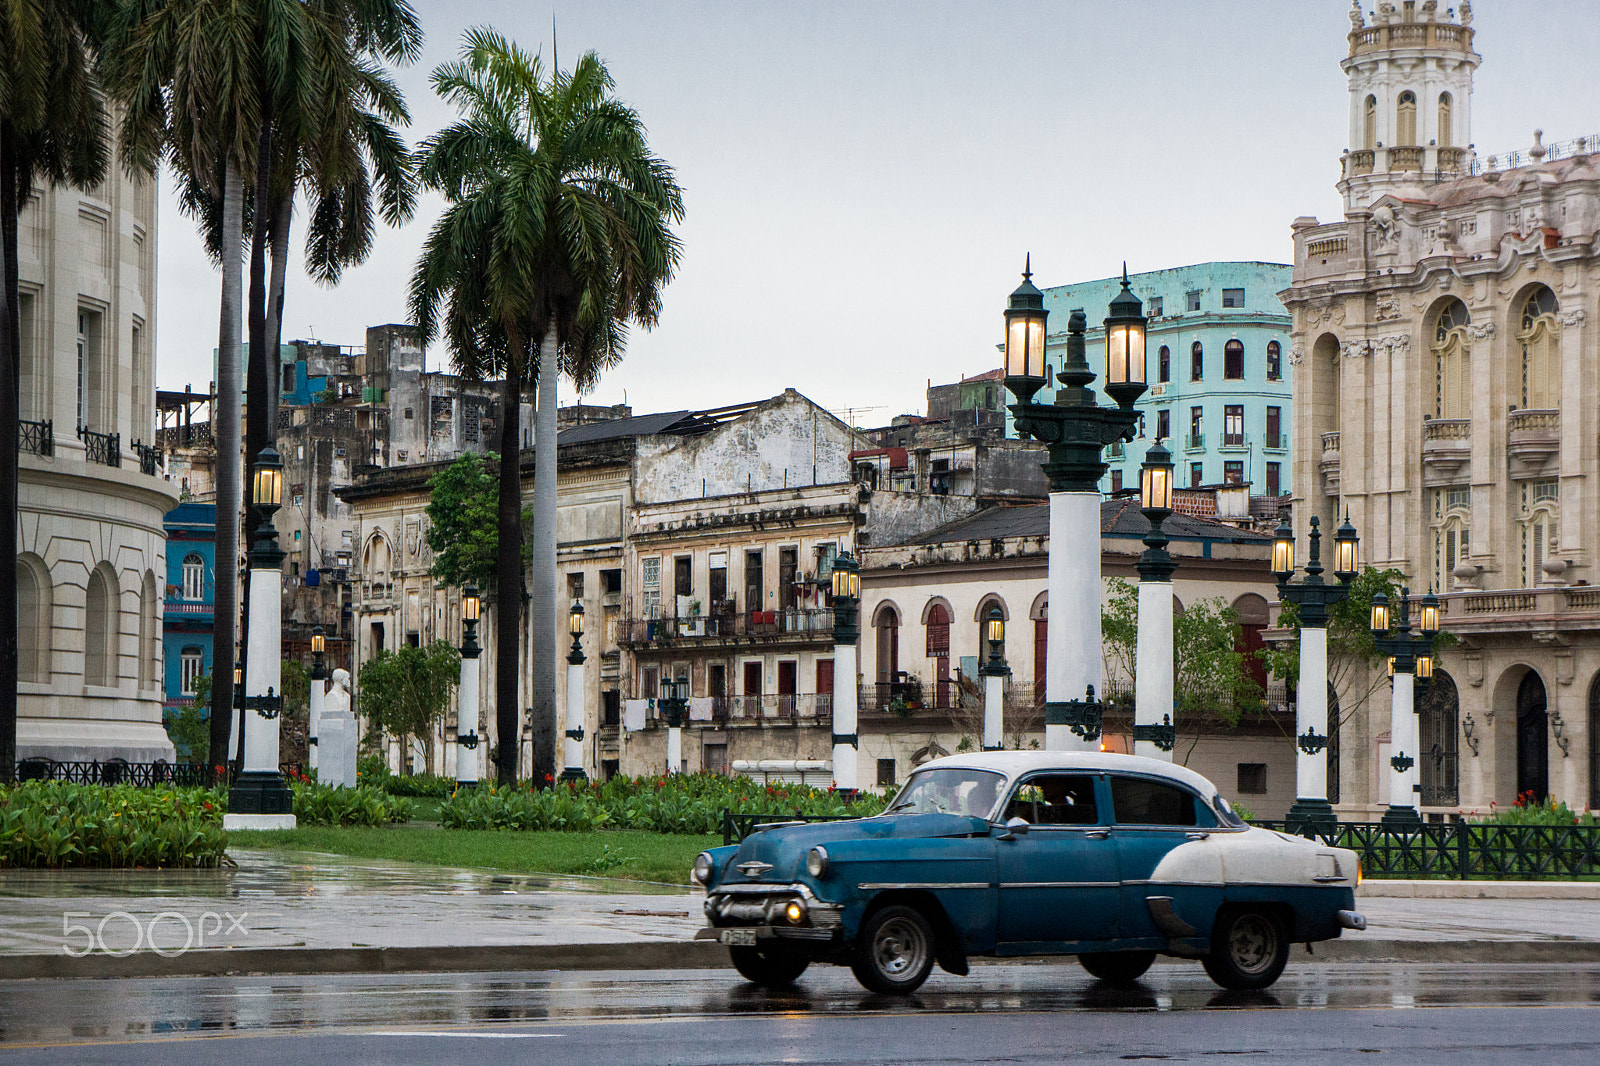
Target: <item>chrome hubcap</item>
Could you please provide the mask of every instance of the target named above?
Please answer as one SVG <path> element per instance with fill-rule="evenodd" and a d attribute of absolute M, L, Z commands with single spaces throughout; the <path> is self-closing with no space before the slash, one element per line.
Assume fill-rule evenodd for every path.
<path fill-rule="evenodd" d="M 1276 953 L 1276 931 L 1268 920 L 1260 915 L 1248 914 L 1241 917 L 1234 922 L 1230 935 L 1229 947 L 1234 963 L 1241 971 L 1248 973 L 1258 973 L 1269 967 Z"/>
<path fill-rule="evenodd" d="M 921 969 L 929 947 L 922 931 L 912 922 L 903 918 L 893 918 L 878 928 L 874 943 L 874 957 L 879 971 L 888 977 L 899 978 Z"/>

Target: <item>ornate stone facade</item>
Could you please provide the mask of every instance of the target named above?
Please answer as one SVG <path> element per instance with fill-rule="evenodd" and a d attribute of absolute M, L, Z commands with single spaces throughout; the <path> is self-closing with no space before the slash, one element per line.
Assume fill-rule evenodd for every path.
<path fill-rule="evenodd" d="M 1530 150 L 1478 162 L 1470 152 L 1470 78 L 1477 64 L 1466 3 L 1459 24 L 1444 22 L 1431 4 L 1379 7 L 1378 22 L 1366 27 L 1355 12 L 1345 68 L 1351 80 L 1351 130 L 1364 130 L 1374 97 L 1380 131 L 1400 99 L 1452 126 L 1449 140 L 1413 124 L 1408 141 L 1439 157 L 1436 167 L 1405 167 L 1344 157 L 1344 220 L 1296 219 L 1294 281 L 1282 296 L 1293 317 L 1291 359 L 1303 363 L 1293 399 L 1295 520 L 1301 537 L 1311 514 L 1327 524 L 1347 511 L 1361 532 L 1364 562 L 1401 570 L 1418 596 L 1432 586 L 1445 598 L 1445 628 L 1461 639 L 1443 658 L 1444 674 L 1423 724 L 1424 803 L 1443 811 L 1503 804 L 1529 789 L 1581 807 L 1600 797 L 1600 642 L 1600 589 L 1600 524 L 1595 521 L 1600 479 L 1600 373 L 1595 326 L 1586 320 L 1600 290 L 1600 159 L 1591 138 L 1547 147 L 1537 130 Z M 1358 807 L 1385 803 L 1389 689 L 1384 684 L 1360 707 L 1344 707 L 1342 800 Z M 1442 157 L 1449 143 L 1469 149 Z"/>

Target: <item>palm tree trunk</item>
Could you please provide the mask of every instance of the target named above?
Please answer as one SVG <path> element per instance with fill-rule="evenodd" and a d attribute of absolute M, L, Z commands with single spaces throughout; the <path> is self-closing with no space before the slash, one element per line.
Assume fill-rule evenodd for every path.
<path fill-rule="evenodd" d="M 511 358 L 502 387 L 502 408 L 497 516 L 498 533 L 495 602 L 496 653 L 495 658 L 497 759 L 497 779 L 502 786 L 515 783 L 521 737 L 517 677 L 521 596 L 520 544 L 522 539 L 520 457 L 520 359 Z M 514 353 L 521 342 L 513 335 L 510 344 Z"/>
<path fill-rule="evenodd" d="M 4 272 L 0 277 L 0 563 L 17 558 L 19 490 L 18 461 L 18 429 L 20 381 L 19 366 L 20 329 L 17 321 L 18 263 L 17 233 L 19 202 L 15 171 L 11 160 L 8 125 L 0 124 L 0 246 Z M 11 779 L 15 762 L 18 717 L 17 608 L 16 567 L 0 564 L 0 784 Z"/>
<path fill-rule="evenodd" d="M 222 285 L 220 307 L 217 396 L 212 414 L 216 460 L 216 490 L 217 512 L 213 645 L 210 766 L 218 766 L 228 761 L 232 726 L 234 648 L 238 609 L 239 516 L 242 499 L 239 420 L 241 399 L 239 363 L 243 185 L 243 176 L 236 162 L 227 163 L 224 180 L 222 251 Z"/>
<path fill-rule="evenodd" d="M 274 203 L 269 236 L 269 248 L 271 260 L 271 273 L 267 303 L 267 342 L 273 352 L 278 352 L 282 342 L 282 314 L 288 262 L 288 247 L 292 216 L 292 192 L 287 196 L 277 198 Z M 274 401 L 276 406 L 279 391 L 274 388 Z"/>
<path fill-rule="evenodd" d="M 273 404 L 272 369 L 277 365 L 276 350 L 268 350 L 267 335 L 266 257 L 271 210 L 269 197 L 271 165 L 272 126 L 269 103 L 264 99 L 262 124 L 259 132 L 253 208 L 248 301 L 248 327 L 249 341 L 246 392 L 248 398 L 245 457 L 245 483 L 250 484 L 258 453 L 276 437 L 276 409 Z M 253 534 L 257 521 L 253 508 L 246 507 L 245 532 Z"/>
<path fill-rule="evenodd" d="M 530 772 L 537 783 L 547 773 L 553 778 L 559 770 L 555 763 L 556 737 L 555 671 L 558 653 L 556 539 L 557 495 L 557 388 L 559 376 L 557 331 L 553 323 L 546 331 L 540 345 L 535 435 L 535 468 L 530 595 L 530 661 L 532 744 Z"/>

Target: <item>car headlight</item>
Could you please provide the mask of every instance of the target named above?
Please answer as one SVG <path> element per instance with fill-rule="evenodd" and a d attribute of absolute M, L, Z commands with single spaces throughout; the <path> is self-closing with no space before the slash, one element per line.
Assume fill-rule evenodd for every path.
<path fill-rule="evenodd" d="M 1356 887 L 1360 887 L 1363 881 L 1364 873 L 1360 863 L 1358 860 L 1357 867 Z"/>
<path fill-rule="evenodd" d="M 806 859 L 807 872 L 814 878 L 820 879 L 826 876 L 829 865 L 829 859 L 826 850 L 820 846 L 814 846 L 808 851 Z"/>
<path fill-rule="evenodd" d="M 708 852 L 702 852 L 695 858 L 692 870 L 692 876 L 695 881 L 703 886 L 708 886 L 712 878 L 714 869 L 714 863 Z"/>
<path fill-rule="evenodd" d="M 806 918 L 806 909 L 800 901 L 796 900 L 788 902 L 784 909 L 784 916 L 791 925 L 800 925 Z"/>

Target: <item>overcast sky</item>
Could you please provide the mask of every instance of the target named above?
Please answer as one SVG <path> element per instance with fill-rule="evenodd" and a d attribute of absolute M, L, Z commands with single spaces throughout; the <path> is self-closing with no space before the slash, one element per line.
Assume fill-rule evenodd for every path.
<path fill-rule="evenodd" d="M 768 397 L 790 386 L 865 426 L 924 409 L 924 387 L 996 367 L 1002 308 L 1029 251 L 1042 287 L 1140 270 L 1222 259 L 1290 261 L 1290 222 L 1298 215 L 1339 218 L 1338 157 L 1346 142 L 1348 96 L 1343 72 L 1349 5 L 1343 0 L 1056 0 L 1052 2 L 685 2 L 415 0 L 427 37 L 421 61 L 397 73 L 412 111 L 412 144 L 452 120 L 427 83 L 431 69 L 456 54 L 463 29 L 486 24 L 549 56 L 552 13 L 565 66 L 583 49 L 598 52 L 685 189 L 684 256 L 655 331 L 633 331 L 627 357 L 585 399 L 644 411 L 711 407 Z M 1594 58 L 1600 54 L 1600 9 L 1590 0 L 1481 0 L 1474 7 L 1480 67 L 1474 90 L 1472 136 L 1481 157 L 1527 147 L 1537 126 L 1550 142 L 1600 132 Z M 409 226 L 381 232 L 372 258 L 328 291 L 291 266 L 283 336 L 361 346 L 366 326 L 406 320 L 405 294 L 419 244 L 442 204 L 426 198 Z M 163 176 L 159 243 L 158 385 L 207 387 L 215 343 L 219 282 Z M 448 366 L 441 345 L 428 351 L 429 370 Z"/>

